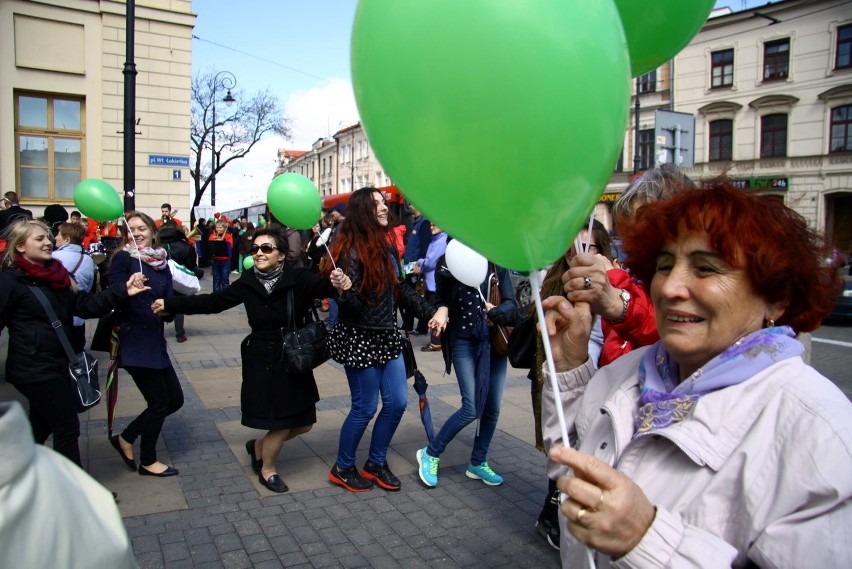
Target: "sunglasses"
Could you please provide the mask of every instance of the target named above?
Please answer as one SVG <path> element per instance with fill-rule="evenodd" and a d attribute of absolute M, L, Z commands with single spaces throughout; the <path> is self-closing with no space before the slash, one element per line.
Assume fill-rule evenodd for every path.
<path fill-rule="evenodd" d="M 259 251 L 265 254 L 269 254 L 275 250 L 279 248 L 268 243 L 265 243 L 260 245 L 254 244 L 249 247 L 249 251 L 251 255 L 255 255 Z"/>

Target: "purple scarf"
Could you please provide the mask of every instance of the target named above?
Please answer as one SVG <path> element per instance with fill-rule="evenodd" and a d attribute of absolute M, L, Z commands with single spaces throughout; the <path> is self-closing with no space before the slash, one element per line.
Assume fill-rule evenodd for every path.
<path fill-rule="evenodd" d="M 664 428 L 688 418 L 701 395 L 744 382 L 766 368 L 782 360 L 800 355 L 804 349 L 789 326 L 779 326 L 759 330 L 742 338 L 682 381 L 678 380 L 677 365 L 659 341 L 643 355 L 639 368 L 640 404 L 635 436 Z"/>

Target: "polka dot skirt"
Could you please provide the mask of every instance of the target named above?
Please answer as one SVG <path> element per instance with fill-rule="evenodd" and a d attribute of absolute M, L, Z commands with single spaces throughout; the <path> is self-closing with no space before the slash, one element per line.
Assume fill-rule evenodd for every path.
<path fill-rule="evenodd" d="M 398 329 L 368 329 L 355 326 L 339 321 L 330 332 L 327 347 L 332 358 L 341 365 L 357 369 L 363 369 L 373 367 L 378 367 L 397 357 L 403 348 L 403 338 Z"/>

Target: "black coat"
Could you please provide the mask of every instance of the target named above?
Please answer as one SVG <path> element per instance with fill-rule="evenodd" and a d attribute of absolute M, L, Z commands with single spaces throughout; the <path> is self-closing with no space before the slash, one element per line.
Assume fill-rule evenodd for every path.
<path fill-rule="evenodd" d="M 6 381 L 14 385 L 29 384 L 68 377 L 68 358 L 44 308 L 28 285 L 36 283 L 18 270 L 8 269 L 0 272 L 0 330 L 7 327 L 9 336 L 8 351 L 6 361 Z M 72 315 L 84 318 L 98 317 L 107 313 L 115 306 L 127 299 L 126 289 L 97 293 L 73 292 L 69 289 L 57 291 L 45 285 L 38 285 L 50 302 L 66 332 L 72 328 Z"/>
<path fill-rule="evenodd" d="M 287 291 L 293 290 L 296 327 L 302 327 L 314 299 L 332 296 L 336 292 L 328 278 L 322 278 L 306 269 L 298 269 L 285 266 L 281 276 L 269 295 L 252 270 L 244 271 L 240 278 L 224 289 L 216 293 L 165 299 L 165 309 L 167 313 L 202 314 L 218 313 L 240 304 L 244 305 L 252 332 L 242 342 L 241 349 L 243 382 L 241 392 L 242 424 L 250 428 L 274 429 L 287 428 L 286 418 L 301 413 L 310 408 L 320 399 L 313 373 L 289 375 L 283 369 L 282 346 L 282 333 L 288 326 L 290 315 L 287 309 Z"/>

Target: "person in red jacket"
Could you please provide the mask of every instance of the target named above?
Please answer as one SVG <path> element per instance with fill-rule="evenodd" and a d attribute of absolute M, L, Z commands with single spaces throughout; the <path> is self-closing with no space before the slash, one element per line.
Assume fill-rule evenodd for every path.
<path fill-rule="evenodd" d="M 563 274 L 562 280 L 567 298 L 572 302 L 584 302 L 589 304 L 592 313 L 602 317 L 604 345 L 598 367 L 603 367 L 633 349 L 651 344 L 659 339 L 653 305 L 642 285 L 630 276 L 629 269 L 615 268 L 599 255 L 579 254 L 573 259 L 571 268 Z M 631 218 L 642 205 L 672 198 L 677 192 L 695 188 L 694 183 L 674 166 L 666 164 L 649 170 L 633 181 L 614 205 L 613 214 L 616 224 Z"/>
<path fill-rule="evenodd" d="M 216 292 L 225 288 L 229 285 L 230 263 L 231 257 L 234 252 L 234 245 L 232 236 L 227 232 L 227 223 L 220 218 L 215 225 L 215 231 L 210 235 L 209 240 L 211 242 L 212 254 L 212 261 L 211 265 L 213 278 L 213 291 Z"/>

